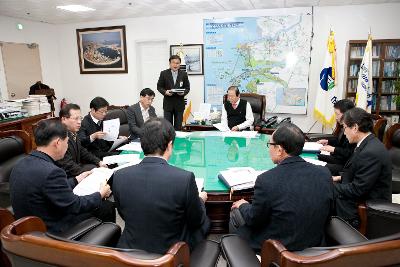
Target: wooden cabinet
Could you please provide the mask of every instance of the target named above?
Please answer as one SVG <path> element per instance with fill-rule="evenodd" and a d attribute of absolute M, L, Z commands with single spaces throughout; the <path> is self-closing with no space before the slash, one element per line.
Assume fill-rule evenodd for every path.
<path fill-rule="evenodd" d="M 13 130 L 23 130 L 27 132 L 31 138 L 32 140 L 32 148 L 35 149 L 36 147 L 34 140 L 33 130 L 32 125 L 43 119 L 50 117 L 51 113 L 43 113 L 45 114 L 40 114 L 33 116 L 23 118 L 14 120 L 10 120 L 3 122 L 0 121 L 0 131 Z"/>
<path fill-rule="evenodd" d="M 373 47 L 372 56 L 372 74 L 373 78 L 372 113 L 388 117 L 393 117 L 397 122 L 400 112 L 400 105 L 396 104 L 395 97 L 399 95 L 399 92 L 395 92 L 394 83 L 400 76 L 400 39 L 383 39 L 381 40 L 373 40 L 372 43 Z M 345 80 L 345 85 L 344 85 L 346 98 L 355 99 L 358 80 L 358 75 L 364 53 L 367 40 L 352 40 L 348 42 L 346 62 Z"/>

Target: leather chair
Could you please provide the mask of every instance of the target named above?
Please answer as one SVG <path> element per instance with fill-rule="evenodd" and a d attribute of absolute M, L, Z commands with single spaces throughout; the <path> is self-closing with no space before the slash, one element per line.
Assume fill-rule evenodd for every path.
<path fill-rule="evenodd" d="M 12 169 L 20 159 L 24 158 L 30 152 L 32 148 L 32 144 L 31 139 L 27 132 L 20 130 L 10 130 L 8 131 L 1 131 L 0 134 L 0 207 L 5 207 L 10 208 L 9 181 L 10 176 Z"/>
<path fill-rule="evenodd" d="M 274 240 L 266 240 L 262 246 L 261 255 L 261 264 L 256 257 L 255 254 L 248 245 L 246 241 L 237 236 L 231 236 L 223 237 L 221 244 L 222 250 L 227 260 L 229 266 L 233 267 L 238 266 L 261 266 L 265 267 L 270 266 L 352 266 L 383 266 L 400 263 L 400 233 L 376 239 L 368 240 L 356 230 L 339 218 L 333 217 L 326 229 L 326 233 L 331 245 L 336 243 L 336 245 L 325 247 L 315 247 L 306 249 L 302 251 L 290 252 L 278 241 Z"/>
<path fill-rule="evenodd" d="M 385 135 L 384 143 L 389 152 L 391 158 L 392 164 L 392 193 L 395 194 L 399 194 L 400 192 L 400 123 L 395 123 L 397 124 L 392 125 L 387 131 Z"/>
<path fill-rule="evenodd" d="M 265 95 L 261 95 L 253 93 L 241 93 L 240 96 L 241 99 L 245 100 L 250 103 L 253 112 L 254 118 L 254 124 L 252 125 L 256 126 L 261 124 L 261 122 L 265 117 L 266 100 Z M 227 95 L 225 94 L 223 98 L 223 102 L 224 104 L 227 100 Z"/>
<path fill-rule="evenodd" d="M 31 266 L 35 267 L 44 266 L 95 266 L 97 267 L 108 266 L 118 267 L 123 266 L 162 266 L 166 267 L 181 266 L 179 267 L 190 266 L 201 267 L 215 266 L 219 256 L 220 249 L 218 242 L 208 241 L 204 241 L 193 251 L 191 256 L 189 256 L 189 247 L 183 242 L 179 242 L 172 246 L 166 254 L 162 255 L 147 252 L 135 249 L 121 249 L 108 247 L 104 246 L 104 240 L 99 240 L 98 236 L 103 232 L 103 228 L 98 230 L 98 227 L 79 238 L 78 241 L 68 239 L 63 237 L 46 234 L 46 228 L 42 220 L 36 217 L 25 217 L 9 225 L 1 231 L 1 240 L 3 244 L 3 249 L 14 266 Z M 109 242 L 109 238 L 105 238 L 105 243 Z"/>
<path fill-rule="evenodd" d="M 375 135 L 379 140 L 383 142 L 386 127 L 387 123 L 387 119 L 379 115 L 373 114 L 372 115 L 374 125 L 373 126 L 373 130 Z"/>
<path fill-rule="evenodd" d="M 128 137 L 130 135 L 129 130 L 128 120 L 126 112 L 126 109 L 130 106 L 124 105 L 126 106 L 116 106 L 112 105 L 108 107 L 108 111 L 104 119 L 105 120 L 109 120 L 119 118 L 120 120 L 120 126 L 119 135 Z"/>
<path fill-rule="evenodd" d="M 3 208 L 0 208 L 0 231 L 6 226 L 10 224 L 15 221 L 14 217 L 11 211 L 7 209 Z M 3 251 L 2 248 L 1 241 L 0 243 L 0 266 L 6 267 L 10 267 L 12 265 L 11 264 L 6 255 Z"/>

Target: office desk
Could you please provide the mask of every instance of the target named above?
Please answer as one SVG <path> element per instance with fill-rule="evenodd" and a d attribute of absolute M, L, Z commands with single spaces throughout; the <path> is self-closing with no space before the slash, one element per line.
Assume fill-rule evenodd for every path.
<path fill-rule="evenodd" d="M 169 161 L 171 165 L 193 172 L 197 178 L 204 178 L 204 189 L 208 194 L 208 199 L 206 203 L 207 214 L 211 221 L 211 233 L 227 233 L 228 231 L 230 209 L 233 201 L 243 198 L 247 200 L 251 200 L 253 195 L 253 190 L 234 192 L 231 200 L 229 190 L 217 177 L 220 170 L 223 170 L 229 167 L 243 167 L 250 166 L 257 170 L 269 170 L 275 166 L 270 158 L 267 143 L 270 137 L 269 135 L 259 134 L 257 138 L 251 138 L 224 137 L 222 132 L 207 131 L 205 132 L 194 132 L 189 136 L 185 138 L 176 138 L 172 155 Z M 315 158 L 315 154 L 308 154 L 303 156 Z"/>

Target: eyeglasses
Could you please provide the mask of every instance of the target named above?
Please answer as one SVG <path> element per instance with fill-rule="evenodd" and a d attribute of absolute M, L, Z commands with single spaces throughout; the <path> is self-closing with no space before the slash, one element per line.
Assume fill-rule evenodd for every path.
<path fill-rule="evenodd" d="M 109 110 L 102 110 L 98 109 L 100 110 L 94 111 L 100 114 L 102 114 L 106 115 L 108 111 Z"/>
<path fill-rule="evenodd" d="M 267 146 L 269 149 L 270 145 L 278 145 L 278 144 L 270 142 L 269 143 L 268 141 Z"/>
<path fill-rule="evenodd" d="M 83 119 L 83 117 L 74 117 L 76 118 L 69 117 L 69 119 L 77 121 L 82 121 Z"/>

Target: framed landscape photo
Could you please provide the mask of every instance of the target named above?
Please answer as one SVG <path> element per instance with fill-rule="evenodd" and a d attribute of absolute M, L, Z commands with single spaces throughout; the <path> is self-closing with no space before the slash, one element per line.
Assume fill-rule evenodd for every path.
<path fill-rule="evenodd" d="M 186 44 L 184 45 L 170 45 L 170 55 L 176 55 L 180 56 L 181 60 L 181 65 L 186 65 L 186 72 L 190 75 L 204 75 L 203 66 L 203 44 Z"/>
<path fill-rule="evenodd" d="M 80 72 L 82 74 L 93 74 L 116 73 L 128 73 L 127 56 L 126 41 L 125 26 L 112 26 L 110 27 L 105 27 L 76 29 L 79 58 Z"/>

